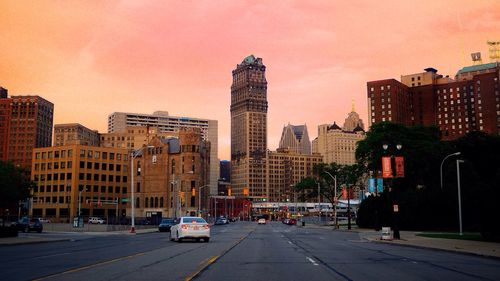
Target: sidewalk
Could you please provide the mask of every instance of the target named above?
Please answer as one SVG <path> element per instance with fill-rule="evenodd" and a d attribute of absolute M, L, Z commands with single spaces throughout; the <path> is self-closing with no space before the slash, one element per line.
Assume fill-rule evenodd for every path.
<path fill-rule="evenodd" d="M 339 229 L 334 229 L 333 226 L 329 226 L 310 224 L 306 224 L 305 228 L 316 228 L 327 229 L 335 231 L 345 231 L 354 232 L 359 234 L 360 239 L 376 243 L 383 243 L 411 247 L 424 248 L 470 254 L 500 259 L 500 243 L 499 243 L 453 239 L 433 238 L 417 236 L 417 234 L 424 232 L 400 231 L 400 235 L 401 239 L 397 240 L 381 240 L 381 231 L 376 231 L 372 229 L 363 229 L 359 228 L 355 225 L 353 225 L 351 230 L 347 230 L 346 226 Z"/>

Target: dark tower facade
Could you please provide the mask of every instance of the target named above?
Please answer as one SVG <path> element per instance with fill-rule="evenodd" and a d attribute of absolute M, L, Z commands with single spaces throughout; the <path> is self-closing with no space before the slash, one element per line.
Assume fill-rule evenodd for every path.
<path fill-rule="evenodd" d="M 265 72 L 266 68 L 261 59 L 250 55 L 243 60 L 232 72 L 233 80 L 231 88 L 231 183 L 233 195 L 240 197 L 247 197 L 254 200 L 259 200 L 265 198 L 268 193 L 266 181 L 267 135 L 267 111 L 268 107 L 267 98 L 267 82 L 265 76 Z"/>

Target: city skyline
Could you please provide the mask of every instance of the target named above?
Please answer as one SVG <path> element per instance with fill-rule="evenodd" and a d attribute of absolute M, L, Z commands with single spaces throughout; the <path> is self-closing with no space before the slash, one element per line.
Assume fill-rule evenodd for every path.
<path fill-rule="evenodd" d="M 131 1 L 57 3 L 48 1 L 34 1 L 29 4 L 4 0 L 0 5 L 0 32 L 4 43 L 0 52 L 0 86 L 9 90 L 9 95 L 38 95 L 54 103 L 54 124 L 77 123 L 106 133 L 108 115 L 115 111 L 144 113 L 167 111 L 173 115 L 219 120 L 219 158 L 230 159 L 230 102 L 231 70 L 245 57 L 252 54 L 265 60 L 268 85 L 268 148 L 272 150 L 278 147 L 283 126 L 287 124 L 307 124 L 314 140 L 318 125 L 343 120 L 350 109 L 353 99 L 361 119 L 368 120 L 365 82 L 422 71 L 425 67 L 435 67 L 441 74 L 453 76 L 461 67 L 471 65 L 470 53 L 481 51 L 484 63 L 488 61 L 486 40 L 497 40 L 500 21 L 500 4 L 496 1 L 458 1 L 426 2 L 419 5 L 406 5 L 397 1 L 349 3 L 334 3 L 323 1 L 313 3 L 297 2 L 276 3 L 258 2 L 250 4 L 233 1 L 221 2 L 216 6 L 210 1 L 185 2 L 173 1 L 144 3 Z"/>

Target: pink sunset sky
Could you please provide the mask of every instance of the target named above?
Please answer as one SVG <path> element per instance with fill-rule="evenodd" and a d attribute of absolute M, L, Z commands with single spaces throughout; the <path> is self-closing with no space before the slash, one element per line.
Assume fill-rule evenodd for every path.
<path fill-rule="evenodd" d="M 219 121 L 219 155 L 221 159 L 230 159 L 230 101 L 231 71 L 249 54 L 263 58 L 268 84 L 268 146 L 273 151 L 278 145 L 283 126 L 287 124 L 307 124 L 311 141 L 317 136 L 317 125 L 336 122 L 342 124 L 355 100 L 356 109 L 367 126 L 366 82 L 420 72 L 427 67 L 435 67 L 441 74 L 454 76 L 461 67 L 471 64 L 470 52 L 482 52 L 484 62 L 489 62 L 487 40 L 500 40 L 500 0 L 390 1 L 355 0 L 351 1 L 238 1 L 234 0 L 178 1 L 32 1 L 2 0 L 0 4 L 0 85 L 9 90 L 9 95 L 39 95 L 55 104 L 54 124 L 78 123 L 101 132 L 107 132 L 107 116 L 113 112 L 152 113 L 159 110 L 168 111 L 171 115 L 214 119 Z"/>

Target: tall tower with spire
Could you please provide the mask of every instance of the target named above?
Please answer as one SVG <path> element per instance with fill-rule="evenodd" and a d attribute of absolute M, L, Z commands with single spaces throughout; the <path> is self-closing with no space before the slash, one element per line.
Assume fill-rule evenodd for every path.
<path fill-rule="evenodd" d="M 268 107 L 267 96 L 267 82 L 265 76 L 265 72 L 266 68 L 261 59 L 251 55 L 245 58 L 232 72 L 233 80 L 231 88 L 231 105 L 230 109 L 231 117 L 231 183 L 233 196 L 244 196 L 254 200 L 265 198 L 266 190 L 266 181 L 267 137 L 267 111 Z"/>

